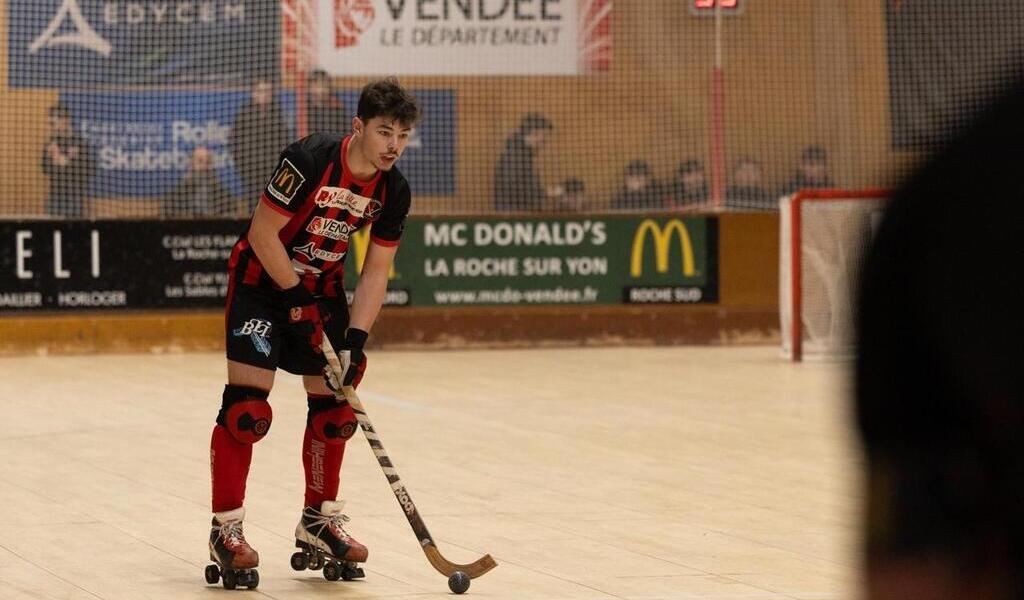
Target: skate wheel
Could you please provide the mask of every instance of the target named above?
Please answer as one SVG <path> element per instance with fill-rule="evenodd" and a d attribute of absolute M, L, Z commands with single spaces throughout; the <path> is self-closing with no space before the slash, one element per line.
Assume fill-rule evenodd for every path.
<path fill-rule="evenodd" d="M 341 570 L 341 575 L 342 579 L 346 581 L 350 581 L 354 579 L 366 577 L 365 576 L 363 569 L 358 567 L 350 566 L 346 566 Z"/>
<path fill-rule="evenodd" d="M 233 570 L 228 569 L 223 572 L 222 577 L 223 577 L 222 582 L 223 587 L 228 590 L 232 590 L 236 589 L 237 583 L 237 573 Z"/>
<path fill-rule="evenodd" d="M 296 552 L 291 557 L 290 563 L 293 570 L 302 571 L 308 568 L 310 564 L 308 556 L 302 552 Z"/>
<path fill-rule="evenodd" d="M 308 568 L 311 570 L 319 570 L 324 568 L 326 561 L 322 555 L 315 555 L 309 559 L 309 564 Z"/>
<path fill-rule="evenodd" d="M 206 568 L 204 573 L 207 584 L 217 584 L 220 579 L 220 574 L 219 569 L 217 565 L 208 565 Z"/>
<path fill-rule="evenodd" d="M 323 574 L 326 580 L 331 581 L 337 581 L 341 576 L 341 571 L 339 567 L 336 563 L 331 562 L 327 562 L 323 567 Z"/>
<path fill-rule="evenodd" d="M 259 575 L 256 570 L 250 570 L 245 584 L 248 589 L 255 589 L 259 584 Z"/>

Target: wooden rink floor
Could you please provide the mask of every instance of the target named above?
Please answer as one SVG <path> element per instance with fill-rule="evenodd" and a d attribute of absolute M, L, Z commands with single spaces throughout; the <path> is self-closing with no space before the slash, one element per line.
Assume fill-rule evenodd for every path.
<path fill-rule="evenodd" d="M 360 390 L 366 409 L 444 556 L 466 563 L 489 551 L 500 566 L 474 582 L 465 597 L 483 599 L 850 599 L 858 597 L 859 454 L 854 442 L 844 365 L 783 362 L 776 347 L 651 347 L 639 348 L 402 352 L 370 351 L 368 375 Z M 246 537 L 262 556 L 258 590 L 230 592 L 204 583 L 209 527 L 209 435 L 219 405 L 225 369 L 220 353 L 4 358 L 0 368 L 0 600 L 112 600 L 246 598 L 298 599 L 452 599 L 445 578 L 430 568 L 361 433 L 348 444 L 342 479 L 353 534 L 371 549 L 364 581 L 327 583 L 317 571 L 292 572 L 289 564 L 303 492 L 300 448 L 306 408 L 299 378 L 280 372 L 271 399 L 276 415 L 269 436 L 255 447 L 247 495 Z"/>

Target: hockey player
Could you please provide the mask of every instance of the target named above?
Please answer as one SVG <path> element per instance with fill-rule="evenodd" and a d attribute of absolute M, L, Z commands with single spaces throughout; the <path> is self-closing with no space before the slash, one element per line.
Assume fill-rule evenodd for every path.
<path fill-rule="evenodd" d="M 308 413 L 302 452 L 305 475 L 304 505 L 296 531 L 297 546 L 347 565 L 366 561 L 367 549 L 346 531 L 342 500 L 337 496 L 345 444 L 358 427 L 351 406 L 336 399 L 322 378 L 326 362 L 319 347 L 325 334 L 345 361 L 344 383 L 358 386 L 367 363 L 363 349 L 386 292 L 389 271 L 401 237 L 411 198 L 409 184 L 395 166 L 421 113 L 416 101 L 393 77 L 364 86 L 348 137 L 317 132 L 286 147 L 255 211 L 248 229 L 235 245 L 229 262 L 230 282 L 226 305 L 227 382 L 211 440 L 213 526 L 209 544 L 212 564 L 206 579 L 216 584 L 218 570 L 240 584 L 255 588 L 259 555 L 243 538 L 244 494 L 254 444 L 268 434 L 273 414 L 268 399 L 277 368 L 302 376 L 307 395 Z M 350 236 L 363 227 L 370 227 L 371 239 L 351 306 L 347 305 L 342 276 Z"/>

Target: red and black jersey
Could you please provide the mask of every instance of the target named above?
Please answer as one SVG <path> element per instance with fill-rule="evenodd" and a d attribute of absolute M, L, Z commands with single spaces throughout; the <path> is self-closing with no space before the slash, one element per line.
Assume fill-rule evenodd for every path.
<path fill-rule="evenodd" d="M 399 243 L 410 207 L 411 193 L 407 181 L 397 168 L 379 172 L 369 182 L 355 179 L 347 165 L 346 152 L 351 136 L 340 139 L 318 132 L 294 143 L 283 151 L 278 165 L 262 196 L 263 203 L 291 220 L 278 234 L 297 272 L 314 276 L 316 281 L 314 292 L 334 297 L 341 294 L 344 261 L 352 234 L 370 223 L 372 243 L 392 247 Z M 235 245 L 229 264 L 236 282 L 251 285 L 276 286 L 249 244 L 247 231 Z"/>

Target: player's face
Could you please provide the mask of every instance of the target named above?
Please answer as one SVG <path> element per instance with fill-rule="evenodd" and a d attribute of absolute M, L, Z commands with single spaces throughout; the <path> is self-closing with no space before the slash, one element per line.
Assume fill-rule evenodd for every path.
<path fill-rule="evenodd" d="M 385 116 L 374 117 L 364 124 L 356 117 L 357 125 L 353 128 L 357 131 L 361 130 L 362 148 L 365 158 L 378 170 L 387 171 L 392 168 L 404 151 L 409 140 L 411 132 L 411 127 L 402 124 L 393 118 Z"/>
<path fill-rule="evenodd" d="M 823 181 L 827 176 L 827 166 L 824 161 L 812 160 L 808 160 L 801 163 L 801 167 L 806 178 L 812 181 Z"/>
<path fill-rule="evenodd" d="M 273 93 L 271 85 L 265 82 L 261 82 L 254 86 L 252 92 L 252 99 L 255 104 L 262 106 L 267 105 L 271 102 Z"/>

